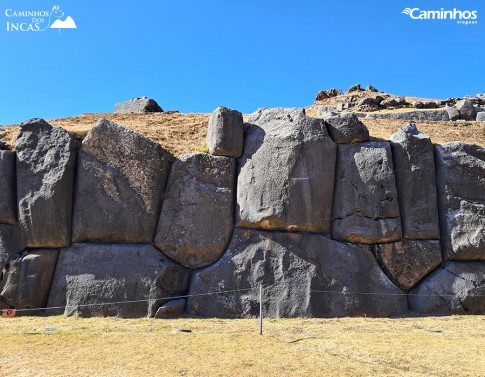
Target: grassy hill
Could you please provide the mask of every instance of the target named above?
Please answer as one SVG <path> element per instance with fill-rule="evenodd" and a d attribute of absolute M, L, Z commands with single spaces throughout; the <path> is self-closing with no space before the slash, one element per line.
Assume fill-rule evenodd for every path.
<path fill-rule="evenodd" d="M 210 114 L 204 113 L 187 113 L 183 114 L 175 113 L 125 114 L 103 113 L 94 114 L 88 113 L 66 118 L 50 119 L 47 121 L 54 126 L 63 127 L 79 139 L 83 139 L 100 118 L 105 118 L 119 124 L 130 128 L 156 141 L 175 155 L 179 155 L 202 150 L 207 130 L 207 124 Z M 459 121 L 455 122 L 436 122 L 425 121 L 416 123 L 419 129 L 430 136 L 434 143 L 445 143 L 455 141 L 463 141 L 485 146 L 485 123 Z M 406 121 L 362 118 L 362 120 L 368 128 L 373 139 L 387 140 L 396 131 L 407 123 Z M 9 147 L 13 149 L 18 128 L 17 124 L 4 128 L 3 136 Z M 312 105 L 306 108 L 307 115 L 316 117 L 317 105 Z"/>

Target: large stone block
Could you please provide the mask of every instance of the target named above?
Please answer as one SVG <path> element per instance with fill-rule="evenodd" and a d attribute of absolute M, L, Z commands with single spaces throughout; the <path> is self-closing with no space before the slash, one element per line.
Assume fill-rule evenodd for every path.
<path fill-rule="evenodd" d="M 372 141 L 363 143 L 339 145 L 333 209 L 332 238 L 339 240 L 357 243 L 381 243 L 401 239 L 401 225 L 397 191 L 390 145 L 386 142 L 376 142 Z"/>
<path fill-rule="evenodd" d="M 20 255 L 11 262 L 0 290 L 0 301 L 10 308 L 21 309 L 32 309 L 45 308 L 47 303 L 48 296 L 52 281 L 59 253 L 58 249 L 40 249 L 38 250 L 28 250 Z M 36 312 L 25 312 L 31 314 Z"/>
<path fill-rule="evenodd" d="M 153 141 L 129 129 L 105 120 L 101 119 L 84 140 L 79 155 L 75 194 L 72 237 L 73 243 L 92 242 L 135 243 L 151 243 L 154 237 L 172 156 Z"/>
<path fill-rule="evenodd" d="M 409 239 L 439 239 L 439 226 L 435 168 L 433 144 L 428 136 L 418 131 L 414 123 L 402 128 L 391 137 L 391 142 L 398 193 L 403 237 Z"/>
<path fill-rule="evenodd" d="M 449 120 L 454 121 L 460 119 L 460 113 L 456 107 L 452 106 L 450 106 L 447 104 L 445 108 L 448 114 Z"/>
<path fill-rule="evenodd" d="M 409 290 L 428 274 L 441 264 L 442 260 L 441 250 L 439 241 L 435 240 L 404 240 L 401 242 L 374 245 L 374 248 L 377 258 L 392 281 L 396 283 L 398 287 L 404 290 Z"/>
<path fill-rule="evenodd" d="M 169 301 L 169 297 L 186 294 L 190 278 L 191 271 L 171 261 L 151 245 L 83 244 L 79 244 L 62 251 L 59 258 L 48 302 L 49 307 L 66 307 L 64 314 L 86 317 L 97 316 L 141 317 L 149 316 L 153 317 L 160 306 Z M 54 310 L 51 314 L 59 313 Z"/>
<path fill-rule="evenodd" d="M 457 110 L 459 111 L 460 117 L 462 119 L 470 121 L 475 121 L 476 119 L 476 111 L 474 107 L 472 102 L 466 99 L 464 99 L 457 102 L 456 105 Z"/>
<path fill-rule="evenodd" d="M 431 315 L 470 314 L 481 315 L 485 314 L 485 262 L 448 262 L 444 266 L 424 280 L 410 292 L 409 299 L 410 309 L 417 313 Z"/>
<path fill-rule="evenodd" d="M 120 103 L 115 104 L 115 113 L 144 113 L 159 112 L 163 112 L 163 110 L 156 101 L 147 97 L 140 97 L 138 98 L 134 98 L 128 101 Z"/>
<path fill-rule="evenodd" d="M 259 284 L 264 286 L 264 316 L 277 317 L 295 317 L 388 316 L 401 315 L 407 313 L 407 300 L 403 292 L 394 285 L 381 270 L 370 251 L 334 241 L 321 235 L 297 233 L 273 232 L 249 229 L 236 229 L 228 250 L 218 262 L 193 274 L 189 295 L 200 295 L 188 298 L 187 309 L 189 314 L 201 316 L 244 317 L 259 315 Z M 237 291 L 205 296 L 201 295 L 208 292 L 230 291 Z"/>
<path fill-rule="evenodd" d="M 441 239 L 445 258 L 451 260 L 485 260 L 485 148 L 476 145 L 458 142 L 435 146 L 436 155 L 438 192 L 441 232 Z"/>
<path fill-rule="evenodd" d="M 369 140 L 369 132 L 367 128 L 353 112 L 346 112 L 335 116 L 328 117 L 325 119 L 328 131 L 332 139 L 339 144 L 346 143 L 350 143 Z"/>
<path fill-rule="evenodd" d="M 203 153 L 196 153 L 183 156 L 173 164 L 166 190 L 155 241 L 155 245 L 165 254 L 182 265 L 192 269 L 204 267 L 216 261 L 223 253 L 230 239 L 234 223 L 234 193 L 236 161 L 232 158 L 215 156 Z"/>
<path fill-rule="evenodd" d="M 213 155 L 240 158 L 243 152 L 243 141 L 244 137 L 243 124 L 243 117 L 241 113 L 221 106 L 216 109 L 211 116 L 208 123 L 208 129 L 206 141 L 210 153 Z"/>
<path fill-rule="evenodd" d="M 42 119 L 33 119 L 21 124 L 16 143 L 17 159 L 17 192 L 19 225 L 27 247 L 38 248 L 58 248 L 68 246 L 70 242 L 72 209 L 72 198 L 76 157 L 79 144 L 68 132 L 61 128 L 54 128 Z"/>
<path fill-rule="evenodd" d="M 16 208 L 17 204 L 16 183 L 15 160 L 16 159 L 15 152 L 1 150 L 0 153 L 0 223 L 5 224 L 16 224 L 17 222 Z"/>
<path fill-rule="evenodd" d="M 25 249 L 25 245 L 22 239 L 20 230 L 17 225 L 6 225 L 0 224 L 0 282 L 1 282 L 7 269 L 10 265 L 10 261 L 20 252 Z"/>
<path fill-rule="evenodd" d="M 277 108 L 275 109 L 260 109 L 249 117 L 245 132 L 244 153 L 239 160 L 239 171 L 237 185 L 236 225 L 242 227 L 319 232 L 330 232 L 332 202 L 335 170 L 336 145 L 329 136 L 323 120 L 306 117 L 304 109 L 290 108 Z"/>

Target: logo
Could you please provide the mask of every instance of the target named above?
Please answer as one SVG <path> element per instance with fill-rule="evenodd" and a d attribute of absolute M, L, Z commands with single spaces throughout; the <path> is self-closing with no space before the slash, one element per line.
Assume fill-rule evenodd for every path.
<path fill-rule="evenodd" d="M 419 8 L 405 8 L 401 13 L 408 16 L 414 20 L 448 20 L 455 21 L 459 24 L 469 25 L 478 24 L 478 10 L 459 10 L 455 8 L 452 10 L 447 10 L 443 8 L 436 10 L 422 10 Z"/>
<path fill-rule="evenodd" d="M 61 10 L 59 5 L 54 5 L 51 11 L 43 10 L 15 10 L 10 8 L 5 10 L 5 16 L 7 17 L 6 30 L 8 32 L 41 32 L 50 29 L 58 29 L 60 34 L 61 29 L 78 29 L 74 20 L 71 16 L 64 17 L 65 13 Z"/>

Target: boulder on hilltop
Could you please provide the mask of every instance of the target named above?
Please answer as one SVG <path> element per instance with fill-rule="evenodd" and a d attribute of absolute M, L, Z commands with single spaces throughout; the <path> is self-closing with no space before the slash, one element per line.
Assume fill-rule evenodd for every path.
<path fill-rule="evenodd" d="M 163 112 L 163 110 L 158 104 L 155 100 L 149 98 L 144 96 L 145 97 L 134 98 L 128 101 L 115 104 L 115 113 L 146 113 L 159 112 Z"/>

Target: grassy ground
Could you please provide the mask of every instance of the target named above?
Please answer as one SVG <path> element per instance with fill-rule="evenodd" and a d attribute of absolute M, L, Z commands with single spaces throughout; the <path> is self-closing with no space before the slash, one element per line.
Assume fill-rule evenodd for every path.
<path fill-rule="evenodd" d="M 123 114 L 104 113 L 100 114 L 85 114 L 74 117 L 48 120 L 50 124 L 64 128 L 80 139 L 84 138 L 92 127 L 96 124 L 97 120 L 102 117 L 135 130 L 159 143 L 175 155 L 179 155 L 202 150 L 207 132 L 207 124 L 210 114 L 166 114 L 162 113 L 142 114 Z M 485 146 L 485 123 L 471 122 L 425 122 L 416 122 L 419 129 L 430 136 L 434 143 L 445 143 L 453 141 L 463 141 Z M 369 119 L 364 118 L 362 120 L 368 128 L 372 138 L 386 140 L 401 127 L 407 124 L 407 121 L 397 120 Z M 7 141 L 9 146 L 13 149 L 18 130 L 16 125 L 6 128 L 2 137 Z M 316 106 L 310 106 L 307 110 L 308 116 L 316 116 Z"/>
<path fill-rule="evenodd" d="M 12 319 L 0 319 L 0 376 L 217 376 L 458 376 L 485 376 L 485 316 L 454 316 L 435 318 L 376 319 L 356 318 L 332 319 L 268 319 L 264 321 L 264 335 L 259 337 L 257 320 L 188 319 L 164 320 L 141 319 L 129 320 L 112 318 L 84 319 L 57 317 L 19 317 Z M 191 330 L 191 333 L 176 332 L 177 328 Z"/>

